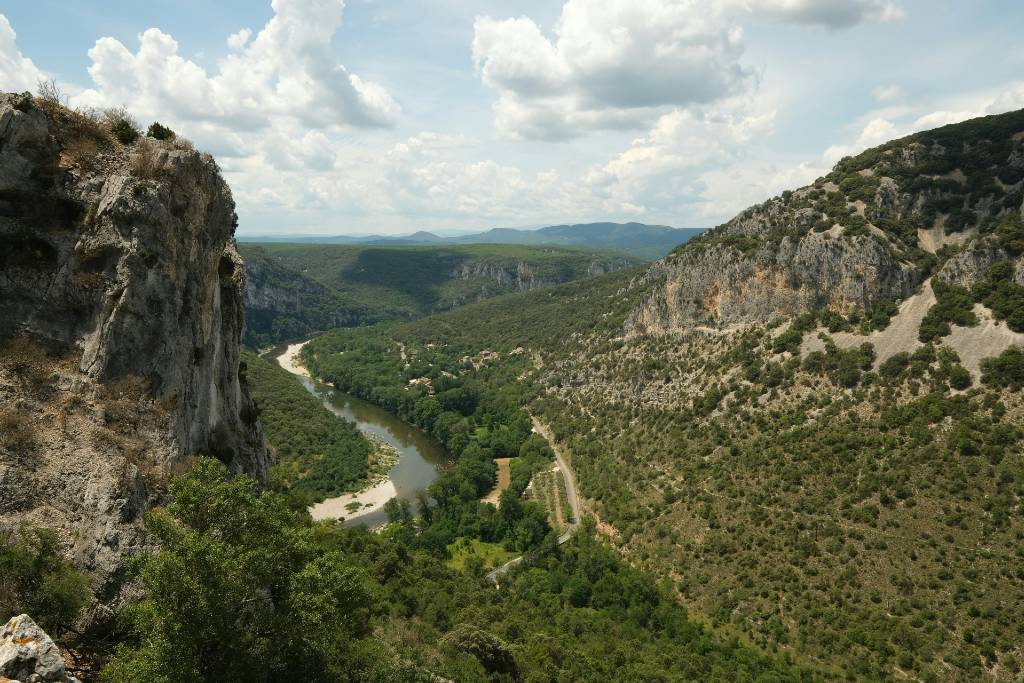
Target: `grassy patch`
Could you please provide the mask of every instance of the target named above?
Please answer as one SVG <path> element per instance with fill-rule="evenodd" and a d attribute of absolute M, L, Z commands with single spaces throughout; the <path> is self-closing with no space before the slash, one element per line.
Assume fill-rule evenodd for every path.
<path fill-rule="evenodd" d="M 451 558 L 446 563 L 448 567 L 461 571 L 476 565 L 488 569 L 499 567 L 515 557 L 516 553 L 504 549 L 500 544 L 481 541 L 477 539 L 460 538 L 447 546 Z"/>

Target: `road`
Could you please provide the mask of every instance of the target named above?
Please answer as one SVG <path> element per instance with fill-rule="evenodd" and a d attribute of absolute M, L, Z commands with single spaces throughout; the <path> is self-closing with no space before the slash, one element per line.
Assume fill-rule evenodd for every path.
<path fill-rule="evenodd" d="M 560 546 L 569 541 L 577 527 L 581 518 L 575 476 L 573 472 L 553 438 L 548 428 L 535 417 L 532 417 L 534 430 L 545 438 L 551 446 L 554 453 L 556 462 L 563 476 L 566 490 L 566 495 L 571 511 L 571 520 L 565 532 L 559 536 L 557 541 Z M 523 556 L 519 556 L 502 565 L 486 575 L 487 579 L 498 585 L 500 578 L 504 575 L 514 566 L 523 561 Z"/>

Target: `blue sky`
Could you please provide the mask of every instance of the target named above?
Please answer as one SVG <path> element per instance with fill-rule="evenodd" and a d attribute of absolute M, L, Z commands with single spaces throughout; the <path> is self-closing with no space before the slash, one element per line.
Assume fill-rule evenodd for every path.
<path fill-rule="evenodd" d="M 751 203 L 811 181 L 842 156 L 902 134 L 970 117 L 1024 107 L 1024 49 L 1019 38 L 1024 2 L 985 0 L 573 0 L 541 2 L 370 0 L 255 0 L 148 2 L 0 0 L 0 89 L 30 89 L 39 77 L 56 77 L 76 107 L 128 106 L 143 123 L 158 119 L 216 155 L 236 195 L 242 234 L 402 232 L 612 220 L 704 227 L 716 225 Z"/>

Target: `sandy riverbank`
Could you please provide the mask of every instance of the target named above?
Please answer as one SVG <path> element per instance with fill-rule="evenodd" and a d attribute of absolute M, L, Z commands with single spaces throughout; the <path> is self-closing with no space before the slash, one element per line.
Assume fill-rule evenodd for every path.
<path fill-rule="evenodd" d="M 299 363 L 298 355 L 307 342 L 299 343 L 288 345 L 284 353 L 278 356 L 277 360 L 280 366 L 288 371 L 301 376 L 309 378 L 310 375 L 307 369 Z"/>
<path fill-rule="evenodd" d="M 347 494 L 325 500 L 308 508 L 313 520 L 337 519 L 356 520 L 379 510 L 392 498 L 397 497 L 397 488 L 384 472 L 383 479 L 359 492 Z M 284 352 L 277 357 L 277 361 L 281 367 L 290 372 L 307 378 L 311 377 L 307 369 L 299 363 L 298 356 L 306 342 L 288 345 Z M 394 448 L 370 434 L 365 435 L 375 442 L 378 449 L 386 448 L 394 452 Z M 393 453 L 393 460 L 388 460 L 387 467 L 389 471 L 397 459 L 397 452 Z M 358 504 L 358 509 L 352 504 Z"/>
<path fill-rule="evenodd" d="M 392 498 L 397 497 L 397 491 L 394 484 L 389 478 L 359 493 L 347 494 L 326 500 L 309 508 L 310 514 L 314 520 L 335 519 L 356 520 L 380 509 Z M 353 502 L 358 503 L 362 506 L 355 512 L 350 511 L 346 506 Z"/>

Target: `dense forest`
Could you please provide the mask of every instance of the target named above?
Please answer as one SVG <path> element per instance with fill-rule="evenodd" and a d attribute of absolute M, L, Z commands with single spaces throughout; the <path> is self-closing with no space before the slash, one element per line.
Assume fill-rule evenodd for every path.
<path fill-rule="evenodd" d="M 230 478 L 221 464 L 202 460 L 193 472 L 174 482 L 173 505 L 149 514 L 146 527 L 160 540 L 160 550 L 139 559 L 136 567 L 147 596 L 127 614 L 130 637 L 104 669 L 100 679 L 112 682 L 161 681 L 269 681 L 284 678 L 312 681 L 431 681 L 438 676 L 462 682 L 481 681 L 784 681 L 811 680 L 811 674 L 780 658 L 769 658 L 735 642 L 719 640 L 687 617 L 686 611 L 649 575 L 630 568 L 587 528 L 569 546 L 542 545 L 496 589 L 476 572 L 450 570 L 417 532 L 422 520 L 398 522 L 381 534 L 311 522 L 303 513 L 292 510 L 282 495 L 261 489 L 247 477 Z"/>

